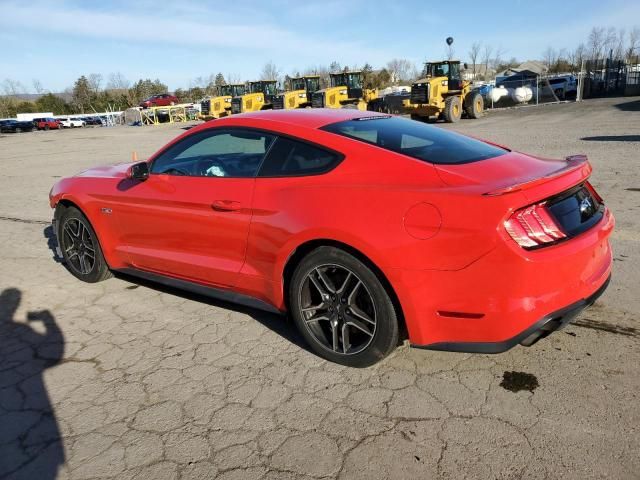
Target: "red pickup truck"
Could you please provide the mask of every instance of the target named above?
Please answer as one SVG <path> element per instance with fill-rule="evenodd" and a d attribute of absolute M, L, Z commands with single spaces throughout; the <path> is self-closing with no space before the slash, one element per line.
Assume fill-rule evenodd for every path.
<path fill-rule="evenodd" d="M 53 118 L 37 118 L 33 120 L 34 125 L 38 130 L 61 129 L 61 122 Z"/>

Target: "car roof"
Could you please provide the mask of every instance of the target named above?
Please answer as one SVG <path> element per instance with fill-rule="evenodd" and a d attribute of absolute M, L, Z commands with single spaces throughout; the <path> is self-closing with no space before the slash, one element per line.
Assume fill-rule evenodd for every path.
<path fill-rule="evenodd" d="M 241 119 L 241 118 L 272 121 L 318 129 L 326 125 L 343 121 L 351 120 L 356 118 L 380 116 L 384 117 L 389 115 L 368 111 L 361 111 L 354 109 L 325 109 L 313 108 L 315 109 L 265 110 L 235 115 L 216 120 L 209 125 L 220 125 L 227 119 Z"/>

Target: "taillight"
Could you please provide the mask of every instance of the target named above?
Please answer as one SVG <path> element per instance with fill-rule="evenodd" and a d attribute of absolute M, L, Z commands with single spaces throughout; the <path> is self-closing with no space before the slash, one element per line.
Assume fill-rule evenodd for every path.
<path fill-rule="evenodd" d="M 506 230 L 513 239 L 521 246 L 528 249 L 551 244 L 556 242 L 561 239 L 566 238 L 565 234 L 551 217 L 545 206 L 545 201 L 516 211 L 511 216 L 504 224 Z"/>

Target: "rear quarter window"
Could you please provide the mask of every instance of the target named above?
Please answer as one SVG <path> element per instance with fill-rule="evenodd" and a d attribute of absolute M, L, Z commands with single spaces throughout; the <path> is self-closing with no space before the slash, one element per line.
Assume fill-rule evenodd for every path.
<path fill-rule="evenodd" d="M 303 141 L 299 141 L 284 137 L 278 137 L 275 143 L 269 152 L 263 163 L 258 176 L 263 177 L 271 177 L 294 176 L 316 175 L 328 172 L 334 168 L 342 159 L 342 155 Z"/>
<path fill-rule="evenodd" d="M 375 116 L 345 121 L 323 126 L 323 130 L 370 144 L 423 161 L 435 164 L 460 164 L 474 162 L 496 157 L 505 154 L 508 150 L 437 127 L 425 124 L 417 121 L 396 117 Z"/>

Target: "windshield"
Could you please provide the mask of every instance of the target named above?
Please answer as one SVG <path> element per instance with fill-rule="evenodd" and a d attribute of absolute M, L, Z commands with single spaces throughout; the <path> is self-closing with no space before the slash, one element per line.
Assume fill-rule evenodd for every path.
<path fill-rule="evenodd" d="M 305 83 L 303 78 L 295 78 L 290 80 L 290 87 L 292 91 L 299 90 L 304 90 L 305 88 Z"/>
<path fill-rule="evenodd" d="M 362 76 L 358 73 L 350 73 L 346 75 L 347 82 L 347 86 L 350 88 L 362 88 Z"/>
<path fill-rule="evenodd" d="M 229 85 L 222 85 L 221 87 L 220 85 L 218 92 L 220 96 L 228 96 L 232 95 L 232 87 Z"/>
<path fill-rule="evenodd" d="M 239 96 L 244 95 L 245 91 L 245 85 L 239 84 L 237 85 L 232 85 L 232 96 Z"/>
<path fill-rule="evenodd" d="M 264 93 L 267 95 L 275 95 L 276 93 L 276 84 L 274 83 L 268 83 L 264 85 Z"/>
<path fill-rule="evenodd" d="M 362 88 L 362 75 L 359 73 L 340 73 L 342 74 L 331 75 L 331 86 L 336 87 L 345 86 L 349 88 L 356 88 L 354 89 Z"/>
<path fill-rule="evenodd" d="M 434 63 L 428 64 L 427 71 L 427 76 L 438 77 L 444 77 L 442 76 L 448 77 L 449 73 L 449 65 L 446 63 Z"/>
<path fill-rule="evenodd" d="M 311 78 L 307 78 L 306 81 L 306 89 L 307 91 L 312 93 L 318 91 L 320 88 L 320 81 L 319 77 L 315 77 Z"/>
<path fill-rule="evenodd" d="M 462 164 L 496 157 L 505 154 L 507 150 L 437 127 L 428 125 L 417 121 L 396 117 L 374 116 L 335 123 L 322 127 L 323 130 L 375 145 L 381 148 L 434 164 Z"/>

